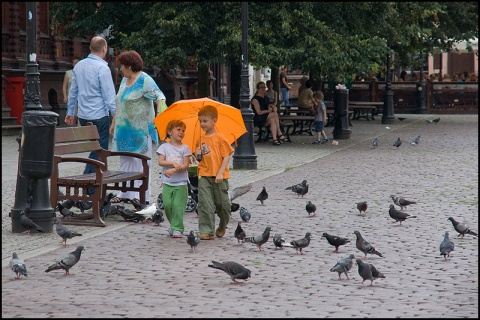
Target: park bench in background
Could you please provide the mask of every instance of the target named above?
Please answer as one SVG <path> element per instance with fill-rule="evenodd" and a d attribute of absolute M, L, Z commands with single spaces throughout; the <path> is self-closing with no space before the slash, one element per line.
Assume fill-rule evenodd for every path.
<path fill-rule="evenodd" d="M 145 203 L 145 196 L 149 179 L 149 167 L 147 161 L 151 158 L 136 153 L 126 152 L 115 152 L 103 149 L 99 143 L 99 134 L 96 126 L 90 123 L 86 126 L 55 128 L 55 135 L 54 162 L 50 186 L 50 200 L 52 208 L 56 207 L 58 202 L 68 199 L 75 201 L 82 200 L 92 201 L 93 221 L 89 221 L 82 215 L 78 218 L 63 218 L 63 224 L 99 226 L 106 226 L 100 214 L 106 194 L 106 190 L 133 191 L 140 191 L 140 203 Z M 112 156 L 132 156 L 142 160 L 143 172 L 129 172 L 108 170 L 108 159 Z M 76 163 L 81 166 L 82 173 L 86 163 L 92 164 L 95 169 L 94 173 L 77 175 L 61 176 L 60 171 L 61 164 Z M 96 152 L 100 160 L 95 160 L 88 158 L 90 151 Z M 95 193 L 91 196 L 87 196 L 87 188 L 95 188 Z M 134 180 L 142 180 L 142 184 L 138 187 L 134 187 Z M 60 188 L 64 189 L 61 194 Z"/>

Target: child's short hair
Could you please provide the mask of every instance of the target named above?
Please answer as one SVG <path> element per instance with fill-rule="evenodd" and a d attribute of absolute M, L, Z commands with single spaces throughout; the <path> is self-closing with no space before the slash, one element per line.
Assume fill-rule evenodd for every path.
<path fill-rule="evenodd" d="M 210 105 L 204 105 L 206 106 L 202 107 L 198 113 L 198 116 L 209 116 L 213 119 L 218 119 L 218 111 L 214 106 Z"/>
<path fill-rule="evenodd" d="M 322 91 L 316 91 L 313 95 L 314 98 L 317 99 L 322 100 L 324 99 L 324 95 Z"/>
<path fill-rule="evenodd" d="M 174 128 L 179 127 L 185 129 L 186 129 L 186 125 L 182 120 L 178 120 L 174 119 L 175 120 L 171 120 L 167 125 L 166 130 L 166 137 L 169 137 L 169 132 L 171 132 Z"/>

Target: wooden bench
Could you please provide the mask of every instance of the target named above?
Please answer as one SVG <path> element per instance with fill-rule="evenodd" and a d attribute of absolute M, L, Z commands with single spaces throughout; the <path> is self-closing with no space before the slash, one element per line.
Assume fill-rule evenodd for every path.
<path fill-rule="evenodd" d="M 362 117 L 366 118 L 367 121 L 371 120 L 375 120 L 374 117 L 375 114 L 378 114 L 377 109 L 377 107 L 379 107 L 383 106 L 383 102 L 379 102 L 357 101 L 349 101 L 349 109 L 353 111 L 353 114 L 352 119 L 354 120 L 358 120 Z"/>
<path fill-rule="evenodd" d="M 313 122 L 314 124 L 315 116 L 311 115 L 279 115 L 280 125 L 284 128 L 284 132 L 286 136 L 287 141 L 291 142 L 290 135 L 293 134 L 300 134 L 304 132 L 308 133 L 311 136 L 313 136 L 312 127 Z M 305 123 L 308 123 L 308 128 L 304 128 Z M 291 127 L 292 129 L 290 133 Z"/>
<path fill-rule="evenodd" d="M 135 191 L 140 192 L 140 203 L 145 203 L 145 196 L 149 180 L 149 167 L 147 161 L 151 158 L 136 153 L 126 152 L 115 152 L 103 149 L 99 143 L 99 134 L 96 126 L 90 123 L 86 126 L 55 128 L 55 139 L 53 171 L 51 178 L 50 191 L 50 200 L 52 208 L 56 208 L 58 202 L 68 199 L 75 201 L 82 200 L 87 200 L 92 202 L 93 221 L 89 221 L 84 217 L 64 219 L 63 224 L 97 226 L 102 227 L 106 226 L 100 214 L 106 194 L 106 190 Z M 141 159 L 143 167 L 143 172 L 129 172 L 108 170 L 108 158 L 112 156 L 129 156 Z M 94 173 L 64 176 L 60 176 L 60 165 L 65 163 L 91 164 L 96 169 Z M 95 151 L 100 160 L 87 158 L 91 151 Z M 87 193 L 87 188 L 95 188 L 95 193 L 89 197 Z M 138 187 L 134 187 L 134 180 L 142 180 L 142 184 Z M 60 188 L 65 188 L 65 192 L 60 193 Z M 89 152 L 86 156 L 77 154 Z"/>

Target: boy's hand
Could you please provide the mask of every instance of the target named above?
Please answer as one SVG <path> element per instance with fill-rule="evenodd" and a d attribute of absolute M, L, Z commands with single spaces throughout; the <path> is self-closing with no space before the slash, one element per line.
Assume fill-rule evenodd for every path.
<path fill-rule="evenodd" d="M 215 183 L 219 184 L 220 183 L 223 181 L 223 174 L 217 174 L 216 178 L 215 179 Z"/>

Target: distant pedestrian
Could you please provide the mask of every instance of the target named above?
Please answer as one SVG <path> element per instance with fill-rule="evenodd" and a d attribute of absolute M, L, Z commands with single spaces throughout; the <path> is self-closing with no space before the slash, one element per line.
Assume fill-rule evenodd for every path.
<path fill-rule="evenodd" d="M 162 197 L 166 217 L 170 224 L 168 234 L 174 238 L 182 238 L 184 230 L 184 214 L 188 199 L 188 169 L 190 162 L 191 151 L 187 145 L 182 143 L 185 134 L 186 126 L 184 122 L 180 120 L 171 120 L 168 124 L 166 130 L 169 142 L 161 144 L 157 151 L 158 157 L 158 163 L 162 168 L 162 173 L 161 180 L 163 184 L 162 191 Z"/>
<path fill-rule="evenodd" d="M 315 103 L 315 124 L 316 140 L 312 144 L 317 144 L 321 143 L 322 144 L 328 142 L 328 138 L 324 130 L 324 126 L 327 122 L 326 113 L 326 107 L 323 101 L 324 95 L 321 91 L 317 91 L 313 94 L 313 98 Z M 323 140 L 320 139 L 323 137 Z"/>
<path fill-rule="evenodd" d="M 224 135 L 216 131 L 215 126 L 218 119 L 218 111 L 214 106 L 206 105 L 198 112 L 198 117 L 201 129 L 206 133 L 196 142 L 196 157 L 201 156 L 198 166 L 198 218 L 200 237 L 203 240 L 212 240 L 215 238 L 214 233 L 219 239 L 224 236 L 231 214 L 231 205 L 228 193 L 230 173 L 228 165 L 232 154 L 234 150 Z M 215 231 L 215 211 L 220 219 L 218 228 Z"/>
<path fill-rule="evenodd" d="M 284 104 L 285 110 L 285 114 L 289 114 L 288 109 L 290 108 L 289 97 L 289 91 L 291 88 L 287 81 L 287 76 L 288 66 L 281 66 L 280 69 L 280 81 L 281 97 L 281 101 L 280 99 L 279 104 L 280 106 L 283 102 Z"/>
<path fill-rule="evenodd" d="M 72 69 L 70 69 L 65 72 L 63 84 L 62 88 L 64 99 L 64 103 L 68 103 L 68 97 L 73 77 L 73 68 L 80 60 L 81 59 L 77 57 L 73 57 L 72 60 Z M 75 124 L 79 124 L 77 120 L 78 107 L 78 103 L 75 107 L 74 114 L 74 120 Z"/>

